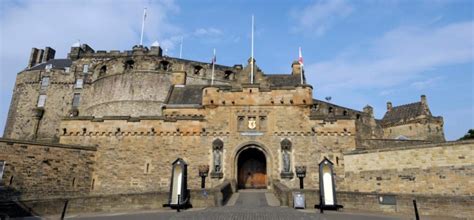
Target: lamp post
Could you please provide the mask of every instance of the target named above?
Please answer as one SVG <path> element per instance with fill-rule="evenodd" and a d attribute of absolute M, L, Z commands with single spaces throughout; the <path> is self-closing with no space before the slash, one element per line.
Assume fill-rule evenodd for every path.
<path fill-rule="evenodd" d="M 296 172 L 296 176 L 299 178 L 300 182 L 300 189 L 304 189 L 304 184 L 303 179 L 305 178 L 306 174 L 306 166 L 296 166 L 295 168 Z"/>
<path fill-rule="evenodd" d="M 201 178 L 201 188 L 205 189 L 205 179 L 208 175 L 209 169 L 209 165 L 200 165 L 198 169 L 199 171 L 199 175 Z"/>

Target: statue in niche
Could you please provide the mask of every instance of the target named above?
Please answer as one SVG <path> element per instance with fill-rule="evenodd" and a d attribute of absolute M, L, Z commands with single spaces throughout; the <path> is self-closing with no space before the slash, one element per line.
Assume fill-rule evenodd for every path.
<path fill-rule="evenodd" d="M 285 138 L 285 139 L 281 141 L 282 162 L 282 173 L 287 174 L 291 172 L 291 148 L 292 144 L 291 141 Z"/>
<path fill-rule="evenodd" d="M 221 172 L 221 151 L 218 149 L 214 149 L 213 155 L 214 157 L 214 172 L 219 173 Z"/>
<path fill-rule="evenodd" d="M 212 142 L 213 151 L 213 172 L 216 173 L 222 173 L 222 156 L 223 144 L 222 140 L 218 139 L 217 139 Z"/>
<path fill-rule="evenodd" d="M 287 150 L 283 150 L 282 154 L 283 164 L 283 172 L 288 173 L 290 172 L 290 165 L 291 167 L 290 162 L 291 162 L 290 159 L 290 155 L 288 151 Z"/>

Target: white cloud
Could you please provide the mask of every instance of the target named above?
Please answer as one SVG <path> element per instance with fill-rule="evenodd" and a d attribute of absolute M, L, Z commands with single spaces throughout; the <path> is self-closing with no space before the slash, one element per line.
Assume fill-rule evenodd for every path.
<path fill-rule="evenodd" d="M 411 83 L 411 87 L 412 87 L 418 90 L 423 90 L 432 87 L 436 86 L 443 78 L 444 77 L 436 77 L 432 78 L 429 78 L 425 80 L 419 81 L 418 81 Z"/>
<path fill-rule="evenodd" d="M 223 34 L 222 30 L 215 28 L 212 27 L 208 28 L 199 28 L 194 31 L 194 36 L 199 37 L 212 37 L 221 36 Z"/>
<path fill-rule="evenodd" d="M 90 1 L 83 0 L 71 1 L 43 0 L 45 1 L 25 1 L 15 2 L 1 1 L 0 6 L 0 114 L 0 133 L 1 133 L 9 104 L 12 89 L 14 85 L 16 74 L 27 66 L 30 51 L 32 47 L 43 48 L 49 45 L 56 50 L 56 58 L 65 58 L 70 49 L 71 45 L 80 39 L 82 43 L 86 43 L 98 50 L 110 50 L 114 49 L 129 50 L 135 45 L 139 43 L 143 11 L 143 7 L 148 7 L 145 30 L 144 43 L 149 44 L 156 40 L 162 41 L 172 49 L 174 37 L 181 34 L 181 28 L 170 22 L 168 18 L 180 10 L 173 0 L 163 0 L 151 2 L 146 0 L 129 1 L 125 0 L 112 0 Z"/>
<path fill-rule="evenodd" d="M 376 40 L 367 48 L 347 49 L 351 52 L 343 51 L 340 55 L 328 60 L 307 65 L 310 78 L 317 74 L 317 81 L 323 86 L 322 90 L 332 91 L 342 88 L 346 89 L 367 88 L 387 88 L 405 82 L 419 78 L 422 73 L 440 66 L 471 62 L 474 60 L 473 47 L 474 49 L 473 22 L 460 22 L 434 28 L 408 27 L 400 27 L 386 33 L 380 38 Z"/>
<path fill-rule="evenodd" d="M 323 35 L 335 22 L 346 17 L 351 14 L 354 9 L 347 1 L 341 0 L 325 0 L 321 1 L 316 1 L 310 5 L 304 8 L 300 9 L 294 9 L 291 14 L 297 21 L 297 25 L 294 31 L 310 31 L 314 33 L 319 36 Z"/>

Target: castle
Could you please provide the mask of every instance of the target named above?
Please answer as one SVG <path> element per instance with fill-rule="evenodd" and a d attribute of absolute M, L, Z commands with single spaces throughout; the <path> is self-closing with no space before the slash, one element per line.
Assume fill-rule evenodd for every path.
<path fill-rule="evenodd" d="M 75 201 L 72 211 L 93 210 L 84 203 L 100 205 L 106 203 L 117 209 L 155 207 L 165 203 L 170 189 L 171 164 L 179 158 L 187 164 L 187 186 L 190 191 L 190 201 L 194 207 L 221 205 L 231 193 L 244 188 L 265 188 L 275 193 L 283 205 L 291 205 L 291 192 L 301 189 L 298 174 L 304 173 L 304 186 L 308 201 L 316 204 L 320 182 L 319 163 L 326 160 L 333 164 L 333 177 L 339 202 L 349 208 L 406 213 L 411 212 L 411 200 L 415 198 L 427 205 L 420 208 L 427 214 L 458 216 L 472 216 L 472 198 L 474 191 L 472 181 L 474 161 L 472 154 L 474 141 L 445 142 L 442 117 L 432 116 L 426 96 L 422 95 L 418 102 L 397 106 L 387 103 L 387 111 L 382 119 L 374 119 L 373 108 L 368 105 L 361 111 L 348 108 L 313 98 L 313 87 L 307 84 L 299 61 L 292 62 L 290 74 L 265 74 L 251 58 L 246 65 L 225 66 L 199 62 L 165 56 L 159 46 L 134 46 L 132 51 L 96 51 L 86 44 L 71 48 L 67 59 L 55 59 L 55 50 L 49 47 L 43 49 L 32 49 L 27 68 L 18 73 L 3 138 L 0 142 L 0 160 L 4 161 L 2 184 L 6 186 L 0 199 L 30 202 L 45 199 L 69 198 Z M 118 202 L 116 198 L 134 200 L 131 205 Z M 203 188 L 200 174 L 209 173 Z M 39 212 L 52 212 L 50 207 L 42 206 Z M 210 192 L 204 196 L 201 188 Z"/>

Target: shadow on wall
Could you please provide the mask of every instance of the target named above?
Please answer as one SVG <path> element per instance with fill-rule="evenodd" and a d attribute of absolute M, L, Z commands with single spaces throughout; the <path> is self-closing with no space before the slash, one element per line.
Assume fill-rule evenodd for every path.
<path fill-rule="evenodd" d="M 20 192 L 10 187 L 0 187 L 0 219 L 5 219 L 21 217 L 37 216 L 37 213 L 33 212 L 31 207 L 29 207 L 21 201 L 17 201 L 16 200 L 11 198 L 18 198 L 22 195 L 21 194 Z"/>

